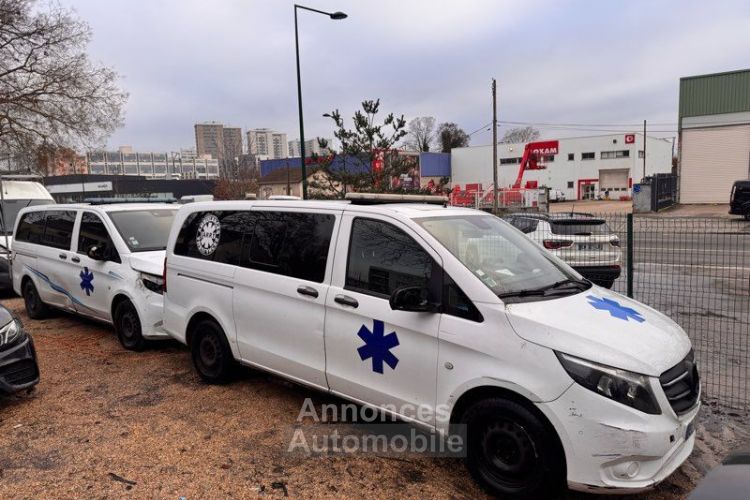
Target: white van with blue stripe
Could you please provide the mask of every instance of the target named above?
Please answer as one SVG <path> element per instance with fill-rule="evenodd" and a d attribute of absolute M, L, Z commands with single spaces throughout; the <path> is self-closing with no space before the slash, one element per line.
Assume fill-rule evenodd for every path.
<path fill-rule="evenodd" d="M 166 334 L 162 328 L 162 272 L 167 238 L 177 207 L 169 204 L 135 203 L 110 204 L 73 204 L 30 207 L 20 212 L 15 227 L 12 257 L 13 289 L 23 297 L 29 318 L 38 319 L 47 316 L 54 307 L 84 316 L 112 323 L 122 345 L 129 350 L 142 350 L 149 339 L 165 338 Z"/>

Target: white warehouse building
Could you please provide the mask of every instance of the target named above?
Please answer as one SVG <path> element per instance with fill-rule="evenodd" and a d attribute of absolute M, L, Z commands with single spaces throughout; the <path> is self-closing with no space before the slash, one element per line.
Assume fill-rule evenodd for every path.
<path fill-rule="evenodd" d="M 643 134 L 631 133 L 569 138 L 559 139 L 558 154 L 540 158 L 540 162 L 546 165 L 545 169 L 524 171 L 521 187 L 526 186 L 528 181 L 536 182 L 539 187 L 543 186 L 561 191 L 567 200 L 604 198 L 608 191 L 610 200 L 632 196 L 632 184 L 640 182 L 643 176 Z M 464 191 L 467 184 L 481 184 L 480 189 L 491 189 L 493 181 L 492 160 L 492 145 L 454 148 L 451 152 L 451 184 Z M 658 173 L 670 173 L 672 169 L 672 159 L 673 143 L 671 139 L 648 137 L 646 145 L 646 177 Z M 511 187 L 516 179 L 525 144 L 504 144 L 498 144 L 498 183 L 500 188 Z"/>

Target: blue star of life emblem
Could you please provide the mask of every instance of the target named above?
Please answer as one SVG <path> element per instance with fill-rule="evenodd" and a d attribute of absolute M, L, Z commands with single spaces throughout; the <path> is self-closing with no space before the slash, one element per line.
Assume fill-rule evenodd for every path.
<path fill-rule="evenodd" d="M 398 359 L 390 350 L 399 345 L 399 340 L 395 331 L 384 335 L 385 330 L 383 321 L 377 320 L 373 320 L 373 327 L 372 332 L 364 323 L 359 330 L 358 335 L 366 344 L 357 349 L 357 350 L 362 361 L 372 358 L 372 370 L 377 373 L 383 374 L 384 370 L 383 363 L 386 363 L 391 369 L 395 369 L 399 361 Z"/>
<path fill-rule="evenodd" d="M 93 293 L 94 289 L 93 281 L 94 277 L 93 273 L 89 271 L 87 267 L 84 268 L 79 275 L 81 279 L 80 288 L 85 291 L 86 295 L 89 296 Z"/>
<path fill-rule="evenodd" d="M 631 319 L 639 323 L 645 322 L 645 318 L 636 310 L 626 306 L 624 306 L 614 300 L 606 298 L 600 298 L 593 295 L 588 295 L 587 299 L 592 306 L 597 309 L 607 311 L 613 317 L 627 321 Z"/>

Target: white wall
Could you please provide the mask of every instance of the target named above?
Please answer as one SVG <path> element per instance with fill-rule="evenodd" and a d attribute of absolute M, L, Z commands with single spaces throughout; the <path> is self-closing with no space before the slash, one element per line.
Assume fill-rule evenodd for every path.
<path fill-rule="evenodd" d="M 553 162 L 548 162 L 546 170 L 524 171 L 522 186 L 529 180 L 536 180 L 540 185 L 562 190 L 567 199 L 577 199 L 579 180 L 586 179 L 599 179 L 599 169 L 629 169 L 633 183 L 638 183 L 643 175 L 643 160 L 638 157 L 638 151 L 643 149 L 643 134 L 635 134 L 635 144 L 625 144 L 625 134 L 559 139 L 559 151 Z M 488 145 L 463 148 L 455 148 L 451 152 L 452 185 L 458 184 L 463 189 L 467 183 L 481 183 L 484 189 L 492 186 L 492 146 Z M 671 172 L 672 141 L 648 137 L 646 153 L 647 175 Z M 510 187 L 514 182 L 518 174 L 519 164 L 498 164 L 498 183 L 500 187 Z M 498 144 L 498 161 L 503 158 L 522 157 L 524 144 Z M 629 150 L 629 158 L 601 159 L 601 151 Z M 585 152 L 595 152 L 595 160 L 582 160 L 580 155 Z M 575 160 L 569 161 L 568 156 L 572 152 Z M 573 182 L 573 187 L 569 188 L 569 182 Z"/>

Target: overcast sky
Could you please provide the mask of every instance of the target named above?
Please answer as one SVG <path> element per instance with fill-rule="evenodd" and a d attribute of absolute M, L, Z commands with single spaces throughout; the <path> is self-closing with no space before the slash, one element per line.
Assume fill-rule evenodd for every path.
<path fill-rule="evenodd" d="M 604 130 L 638 129 L 645 118 L 661 136 L 675 136 L 679 77 L 750 67 L 750 3 L 746 0 L 682 1 L 394 0 L 309 0 L 309 7 L 348 13 L 347 20 L 337 21 L 309 12 L 300 11 L 300 42 L 306 137 L 331 136 L 331 122 L 321 115 L 337 107 L 348 118 L 364 99 L 381 98 L 381 110 L 411 117 L 432 115 L 440 122 L 451 120 L 473 134 L 471 145 L 490 144 L 492 134 L 481 127 L 492 120 L 490 82 L 494 76 L 499 82 L 499 120 L 536 123 L 546 138 L 594 134 L 591 124 L 613 124 Z M 90 24 L 94 36 L 89 50 L 94 60 L 114 67 L 122 76 L 122 85 L 130 94 L 124 127 L 111 136 L 108 146 L 132 145 L 139 150 L 171 150 L 194 146 L 194 122 L 217 121 L 247 129 L 265 127 L 287 132 L 289 140 L 298 137 L 293 12 L 293 2 L 270 0 L 62 0 Z M 540 124 L 585 124 L 566 128 Z"/>

